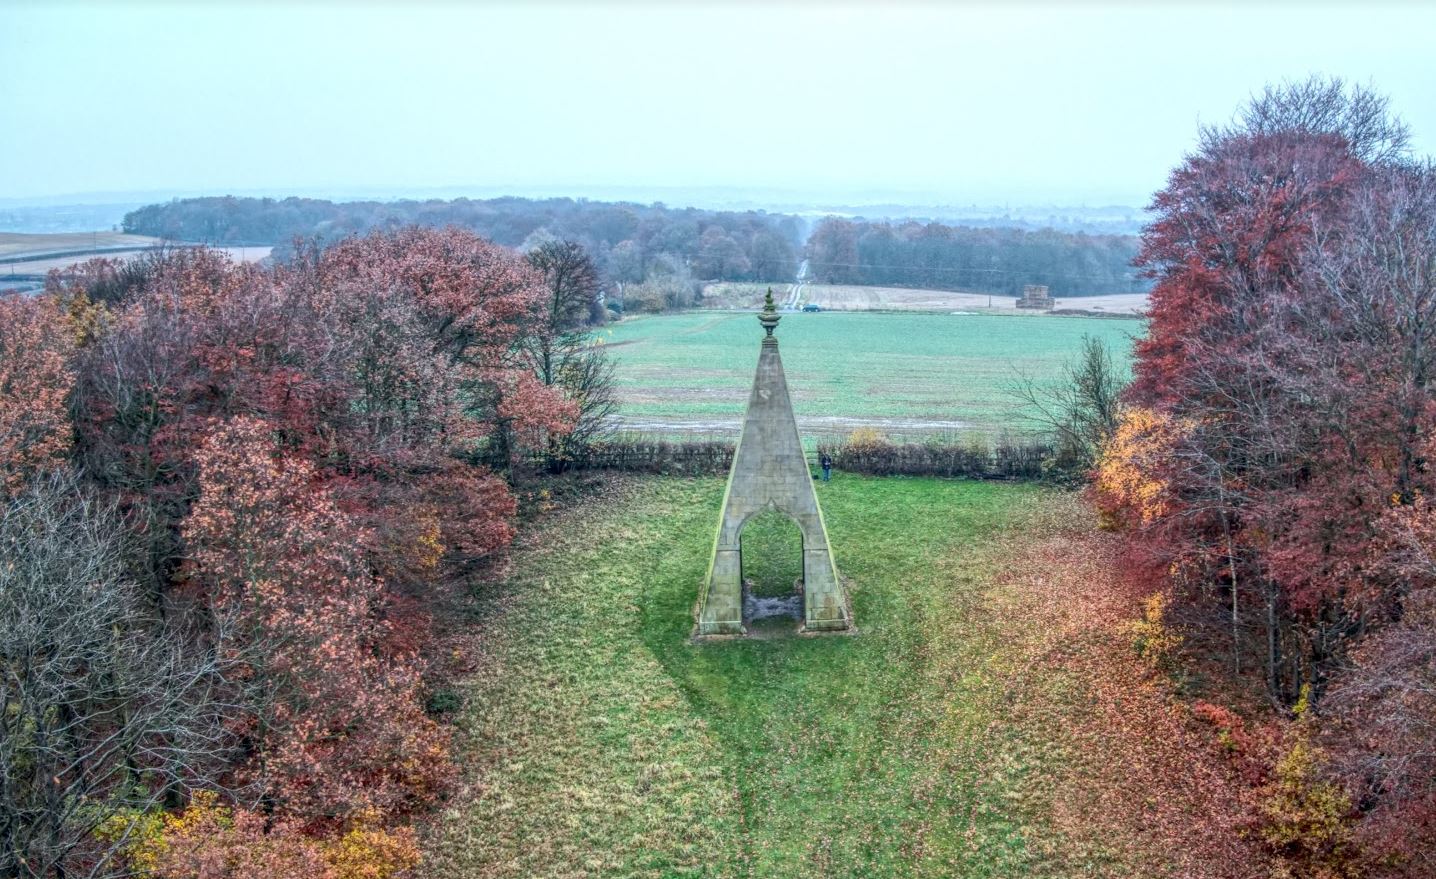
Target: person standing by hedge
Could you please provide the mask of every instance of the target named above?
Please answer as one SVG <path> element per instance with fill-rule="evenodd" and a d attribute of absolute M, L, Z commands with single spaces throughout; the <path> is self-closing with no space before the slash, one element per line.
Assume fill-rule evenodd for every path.
<path fill-rule="evenodd" d="M 830 481 L 831 472 L 833 464 L 832 459 L 829 453 L 823 452 L 820 457 L 820 466 L 822 470 L 822 481 L 826 482 Z"/>

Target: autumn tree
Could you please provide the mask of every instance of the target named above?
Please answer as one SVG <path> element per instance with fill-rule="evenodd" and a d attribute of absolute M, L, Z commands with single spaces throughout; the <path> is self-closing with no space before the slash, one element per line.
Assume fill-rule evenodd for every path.
<path fill-rule="evenodd" d="M 756 280 L 791 281 L 796 274 L 798 267 L 796 257 L 790 244 L 776 231 L 761 229 L 752 234 L 749 252 L 750 274 Z"/>
<path fill-rule="evenodd" d="M 544 244 L 527 254 L 529 265 L 542 274 L 546 294 L 540 318 L 550 335 L 573 332 L 602 318 L 601 313 L 596 317 L 596 306 L 601 288 L 598 271 L 592 260 L 581 245 L 572 241 L 555 241 Z"/>
<path fill-rule="evenodd" d="M 72 432 L 66 407 L 75 378 L 73 367 L 73 338 L 62 311 L 48 298 L 25 298 L 18 295 L 0 295 L 0 497 L 19 492 L 35 474 L 64 465 L 71 449 Z"/>
<path fill-rule="evenodd" d="M 173 251 L 165 247 L 136 257 L 118 259 L 96 258 L 62 269 L 53 270 L 46 278 L 46 292 L 64 299 L 75 298 L 112 308 L 120 305 L 147 287 L 156 271 L 163 267 Z"/>
<path fill-rule="evenodd" d="M 641 282 L 646 274 L 646 267 L 641 246 L 632 240 L 625 240 L 614 246 L 609 254 L 605 273 L 610 280 L 618 284 Z"/>
<path fill-rule="evenodd" d="M 1395 875 L 1424 875 L 1433 862 L 1430 711 L 1431 620 L 1428 611 L 1430 438 L 1436 431 L 1433 348 L 1436 326 L 1436 173 L 1406 158 L 1407 132 L 1379 95 L 1335 80 L 1318 78 L 1266 90 L 1226 126 L 1204 131 L 1199 146 L 1157 196 L 1140 259 L 1155 278 L 1148 337 L 1140 342 L 1127 415 L 1184 427 L 1174 443 L 1130 442 L 1156 434 L 1119 428 L 1098 469 L 1099 494 L 1128 528 L 1130 543 L 1160 560 L 1149 573 L 1173 586 L 1192 633 L 1226 616 L 1235 671 L 1257 669 L 1277 717 L 1298 716 L 1284 727 L 1293 743 L 1267 770 L 1261 832 L 1280 857 L 1323 869 L 1355 862 L 1347 843 L 1359 840 L 1371 864 Z M 1318 728 L 1333 759 L 1316 759 Z M 1352 837 L 1346 825 L 1354 811 L 1361 821 Z"/>
<path fill-rule="evenodd" d="M 699 247 L 694 263 L 694 268 L 699 277 L 707 279 L 714 278 L 746 277 L 751 268 L 750 262 L 740 246 L 724 229 L 716 225 L 711 225 L 705 229 L 699 241 Z"/>
<path fill-rule="evenodd" d="M 216 618 L 231 620 L 240 648 L 253 657 L 267 697 L 252 719 L 256 747 L 249 768 L 282 812 L 313 822 L 334 821 L 369 809 L 389 817 L 433 802 L 448 782 L 446 737 L 422 712 L 417 680 L 404 662 L 384 663 L 376 653 L 384 631 L 381 584 L 370 574 L 358 549 L 366 540 L 351 518 L 342 513 L 309 464 L 280 452 L 272 428 L 255 419 L 237 418 L 216 427 L 199 451 L 199 496 L 182 530 L 191 558 L 191 582 Z"/>
<path fill-rule="evenodd" d="M 1128 406 L 1121 411 L 1112 434 L 1104 444 L 1094 480 L 1099 505 L 1112 515 L 1129 517 L 1121 524 L 1129 528 L 1146 526 L 1170 516 L 1179 500 L 1175 483 L 1179 455 L 1178 447 L 1189 435 L 1191 428 L 1160 412 Z"/>
<path fill-rule="evenodd" d="M 327 474 L 345 477 L 345 495 L 367 511 L 375 556 L 385 573 L 403 581 L 416 579 L 431 545 L 458 558 L 479 558 L 507 542 L 512 504 L 501 479 L 479 464 L 499 433 L 543 446 L 546 436 L 567 429 L 572 409 L 560 394 L 537 383 L 522 356 L 522 343 L 542 302 L 542 285 L 520 257 L 463 233 L 415 232 L 350 241 L 327 251 L 304 251 L 294 265 L 271 273 L 228 264 L 221 256 L 198 250 L 176 252 L 155 266 L 147 286 L 115 313 L 107 332 L 83 351 L 76 400 L 80 458 L 88 473 L 118 495 L 145 546 L 145 579 L 160 600 L 179 557 L 177 526 L 194 491 L 194 468 L 189 458 L 215 417 L 254 416 L 274 424 L 283 443 Z M 384 510 L 412 505 L 421 515 L 395 518 Z M 473 508 L 445 509 L 440 503 L 460 498 L 477 503 Z"/>
<path fill-rule="evenodd" d="M 1294 700 L 1305 662 L 1327 663 L 1351 621 L 1337 602 L 1352 557 L 1347 553 L 1368 535 L 1370 516 L 1359 511 L 1375 499 L 1350 436 L 1340 438 L 1354 411 L 1348 404 L 1352 383 L 1341 374 L 1351 363 L 1342 316 L 1313 284 L 1312 269 L 1341 240 L 1352 206 L 1377 171 L 1365 159 L 1375 147 L 1364 144 L 1368 129 L 1399 138 L 1399 125 L 1352 127 L 1351 118 L 1367 119 L 1373 97 L 1363 90 L 1322 81 L 1268 92 L 1234 126 L 1204 131 L 1200 149 L 1177 170 L 1153 202 L 1157 217 L 1146 233 L 1140 261 L 1155 275 L 1148 336 L 1138 343 L 1132 402 L 1200 424 L 1187 448 L 1178 489 L 1191 512 L 1167 532 L 1169 539 L 1195 547 L 1230 546 L 1210 572 L 1232 590 L 1245 581 L 1260 613 L 1266 686 L 1273 701 Z M 1299 110 L 1311 93 L 1337 104 L 1307 113 Z"/>
<path fill-rule="evenodd" d="M 1365 847 L 1380 858 L 1406 864 L 1402 875 L 1421 876 L 1436 868 L 1436 513 L 1424 493 L 1408 504 L 1393 504 L 1380 519 L 1378 546 L 1384 570 L 1403 584 L 1393 599 L 1398 603 L 1394 620 L 1377 627 L 1351 650 L 1349 667 L 1332 685 L 1329 706 L 1342 722 L 1339 734 L 1330 737 L 1336 747 L 1343 778 L 1370 812 L 1360 835 Z"/>
<path fill-rule="evenodd" d="M 234 752 L 230 679 L 239 673 L 231 662 L 165 625 L 149 612 L 137 586 L 127 578 L 122 527 L 107 505 L 95 501 L 71 476 L 61 473 L 41 478 L 0 507 L 0 760 L 0 874 L 19 877 L 101 877 L 127 875 L 114 856 L 134 829 L 134 821 L 121 820 L 108 840 L 97 838 L 93 831 L 112 815 L 147 813 L 186 787 L 216 783 Z"/>
<path fill-rule="evenodd" d="M 543 449 L 550 436 L 564 434 L 571 426 L 575 411 L 559 391 L 536 380 L 524 359 L 525 332 L 539 323 L 547 293 L 541 274 L 519 255 L 458 229 L 430 230 L 416 228 L 352 239 L 326 250 L 317 265 L 316 282 L 354 289 L 398 288 L 413 302 L 436 346 L 457 369 L 467 415 L 492 443 L 490 459 L 505 467 L 520 445 Z"/>
<path fill-rule="evenodd" d="M 1214 127 L 1203 133 L 1204 139 L 1220 138 L 1237 130 L 1259 135 L 1274 134 L 1337 135 L 1345 142 L 1350 153 L 1362 162 L 1373 165 L 1399 163 L 1405 159 L 1410 142 L 1409 125 L 1391 113 L 1389 99 L 1370 88 L 1351 85 L 1338 77 L 1317 77 L 1265 86 L 1260 94 L 1239 110 L 1235 124 L 1229 127 Z"/>
<path fill-rule="evenodd" d="M 548 468 L 555 473 L 565 469 L 606 427 L 606 421 L 616 408 L 613 367 L 604 348 L 588 332 L 599 291 L 597 270 L 581 246 L 573 242 L 552 242 L 529 254 L 529 262 L 542 273 L 548 293 L 535 330 L 529 334 L 525 349 L 534 373 L 545 386 L 559 390 L 577 409 L 571 429 L 551 436 L 546 451 Z"/>
<path fill-rule="evenodd" d="M 1119 368 L 1110 348 L 1101 338 L 1083 335 L 1078 354 L 1063 365 L 1062 376 L 1055 382 L 1027 375 L 1020 376 L 1008 393 L 1028 411 L 1027 417 L 1058 439 L 1060 464 L 1069 470 L 1084 473 L 1095 465 L 1105 444 L 1113 437 L 1119 422 L 1121 396 L 1128 379 Z"/>
<path fill-rule="evenodd" d="M 254 274 L 243 275 L 218 253 L 189 248 L 154 259 L 142 285 L 114 304 L 105 329 L 84 346 L 77 360 L 77 381 L 72 405 L 78 463 L 90 481 L 117 502 L 136 543 L 135 570 L 153 604 L 161 608 L 181 552 L 176 527 L 185 512 L 194 485 L 188 457 L 205 417 L 261 407 L 260 401 L 249 399 L 258 382 L 241 382 L 241 372 L 253 377 L 265 371 L 265 359 L 281 345 L 255 346 L 212 326 L 243 292 L 253 293 Z M 262 332 L 278 333 L 313 325 L 309 315 L 291 315 Z M 84 295 L 83 276 L 75 285 L 56 277 L 52 294 L 59 299 Z M 256 329 L 280 316 L 250 310 L 250 326 Z M 109 274 L 102 266 L 94 274 Z"/>
<path fill-rule="evenodd" d="M 852 221 L 838 218 L 826 218 L 821 221 L 808 240 L 807 251 L 814 277 L 821 282 L 839 284 L 859 282 L 858 228 Z"/>
<path fill-rule="evenodd" d="M 396 879 L 410 875 L 421 859 L 413 828 L 386 829 L 374 826 L 369 817 L 361 816 L 347 829 L 328 838 L 314 837 L 298 822 L 226 804 L 212 791 L 199 791 L 183 809 L 168 813 L 119 814 L 96 829 L 100 839 L 119 842 L 119 857 L 134 875 L 162 879 L 247 879 L 258 876 L 293 876 L 308 879 Z"/>
<path fill-rule="evenodd" d="M 226 727 L 243 745 L 224 779 L 234 798 L 233 821 L 256 819 L 268 827 L 264 843 L 305 858 L 316 851 L 267 834 L 283 825 L 327 839 L 346 837 L 367 820 L 381 833 L 439 800 L 451 777 L 446 735 L 423 712 L 425 658 L 436 652 L 435 613 L 446 599 L 457 567 L 490 556 L 513 539 L 516 504 L 503 471 L 511 451 L 542 450 L 570 430 L 580 405 L 540 379 L 528 354 L 547 314 L 545 277 L 521 256 L 464 232 L 409 229 L 346 240 L 326 249 L 300 245 L 291 264 L 271 269 L 233 265 L 221 254 L 197 248 L 156 255 L 121 293 L 87 298 L 119 277 L 101 265 L 54 283 L 35 313 L 57 321 L 61 359 L 40 356 L 27 370 L 66 390 L 51 396 L 30 394 L 61 414 L 51 421 L 74 446 L 57 445 L 42 464 L 23 462 L 24 480 L 72 456 L 92 489 L 115 505 L 127 545 L 116 555 L 140 586 L 135 598 L 167 648 L 204 652 L 226 670 L 209 687 L 235 710 Z M 75 304 L 85 300 L 103 316 L 80 331 Z M 319 852 L 341 877 L 360 868 L 325 851 Z M 183 793 L 171 785 L 166 804 L 176 805 Z M 15 446 L 33 457 L 41 442 Z M 123 803 L 96 806 L 97 816 Z"/>

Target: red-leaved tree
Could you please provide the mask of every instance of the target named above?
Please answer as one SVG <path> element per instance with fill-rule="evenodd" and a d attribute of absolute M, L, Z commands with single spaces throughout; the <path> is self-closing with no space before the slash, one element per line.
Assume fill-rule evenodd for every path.
<path fill-rule="evenodd" d="M 190 554 L 190 583 L 216 615 L 233 620 L 240 643 L 233 646 L 254 659 L 253 672 L 269 696 L 254 717 L 255 754 L 249 768 L 279 810 L 312 822 L 334 821 L 368 810 L 392 817 L 435 802 L 448 781 L 447 737 L 422 711 L 417 678 L 400 655 L 387 663 L 378 653 L 384 634 L 381 584 L 369 573 L 361 551 L 366 537 L 350 517 L 342 513 L 310 464 L 278 449 L 273 429 L 261 421 L 240 417 L 215 427 L 198 451 L 199 495 L 182 529 Z"/>
<path fill-rule="evenodd" d="M 1424 875 L 1435 857 L 1430 754 L 1436 751 L 1429 677 L 1436 626 L 1429 609 L 1429 498 L 1436 485 L 1430 461 L 1436 409 L 1436 169 L 1405 158 L 1406 130 L 1375 93 L 1319 78 L 1267 90 L 1230 125 L 1209 131 L 1155 199 L 1140 259 L 1155 279 L 1148 337 L 1137 346 L 1136 380 L 1128 396 L 1127 433 L 1141 439 L 1140 422 L 1183 425 L 1160 444 L 1109 443 L 1097 490 L 1110 521 L 1123 524 L 1153 586 L 1169 589 L 1178 615 L 1197 644 L 1226 645 L 1237 673 L 1257 671 L 1279 727 L 1269 760 L 1259 766 L 1258 833 L 1290 869 L 1338 875 L 1360 863 L 1393 875 Z"/>
<path fill-rule="evenodd" d="M 0 496 L 17 493 L 37 472 L 59 467 L 68 460 L 73 433 L 66 408 L 73 382 L 73 338 L 63 315 L 51 300 L 0 294 Z"/>

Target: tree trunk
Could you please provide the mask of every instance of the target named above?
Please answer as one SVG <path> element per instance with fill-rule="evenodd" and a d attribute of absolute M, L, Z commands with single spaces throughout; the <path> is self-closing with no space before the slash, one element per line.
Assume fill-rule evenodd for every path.
<path fill-rule="evenodd" d="M 1267 581 L 1264 585 L 1267 647 L 1266 678 L 1268 694 L 1274 705 L 1284 706 L 1284 699 L 1281 684 L 1280 666 L 1282 658 L 1281 653 L 1277 604 L 1277 591 L 1274 583 Z"/>

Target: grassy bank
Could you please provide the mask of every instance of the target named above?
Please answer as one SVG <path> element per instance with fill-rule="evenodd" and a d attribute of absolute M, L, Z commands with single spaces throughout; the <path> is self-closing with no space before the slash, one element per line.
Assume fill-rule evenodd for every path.
<path fill-rule="evenodd" d="M 622 483 L 613 496 L 567 513 L 531 533 L 515 557 L 512 575 L 488 599 L 500 608 L 478 624 L 482 666 L 464 690 L 463 740 L 470 785 L 441 817 L 428 840 L 428 873 L 434 877 L 625 876 L 908 876 L 1153 875 L 1115 832 L 1084 835 L 1068 826 L 1053 785 L 1081 763 L 1057 715 L 1080 710 L 1086 697 L 1061 668 L 1034 667 L 1051 634 L 1004 582 L 1012 548 L 1063 518 L 1083 515 L 1071 497 L 1026 485 L 845 477 L 819 488 L 839 566 L 850 582 L 858 635 L 691 644 L 692 608 L 705 568 L 722 487 L 720 480 L 652 479 Z M 1024 721 L 1026 703 L 1045 705 L 1040 722 Z M 1093 570 L 1074 565 L 1073 571 L 1094 580 Z"/>

